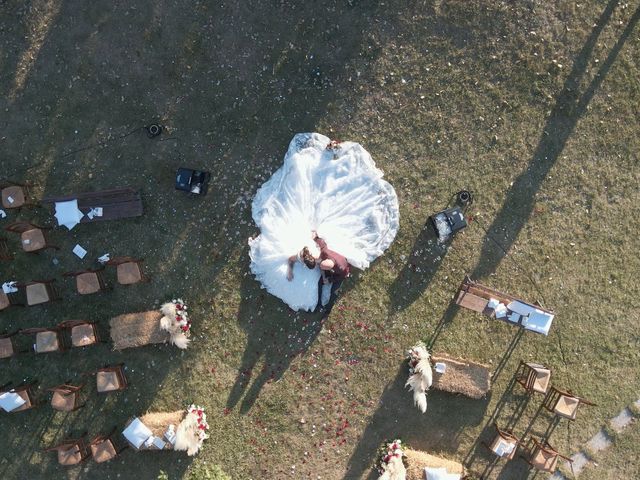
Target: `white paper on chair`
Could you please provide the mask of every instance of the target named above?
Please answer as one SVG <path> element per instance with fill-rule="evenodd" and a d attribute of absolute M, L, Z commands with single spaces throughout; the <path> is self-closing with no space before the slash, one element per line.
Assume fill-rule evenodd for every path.
<path fill-rule="evenodd" d="M 10 412 L 20 407 L 26 403 L 26 402 L 21 396 L 16 393 L 11 391 L 12 392 L 6 392 L 0 395 L 0 407 L 6 411 L 6 412 Z"/>
<path fill-rule="evenodd" d="M 87 251 L 82 247 L 78 244 L 72 250 L 75 255 L 82 259 L 83 258 L 84 258 L 87 253 Z"/>
<path fill-rule="evenodd" d="M 147 427 L 143 424 L 139 418 L 135 418 L 129 425 L 122 433 L 123 435 L 134 447 L 139 449 L 141 445 L 145 443 L 149 438 L 153 436 L 153 432 Z"/>
<path fill-rule="evenodd" d="M 9 281 L 11 282 L 6 282 L 2 284 L 2 289 L 5 294 L 14 293 L 18 291 L 18 288 L 15 286 L 17 282 L 15 281 Z"/>
<path fill-rule="evenodd" d="M 497 447 L 496 448 L 495 452 L 497 456 L 504 457 L 510 455 L 513 451 L 516 445 L 512 443 L 506 442 L 502 440 L 501 440 Z"/>
<path fill-rule="evenodd" d="M 13 197 L 9 196 L 8 195 L 7 200 L 10 204 L 13 204 L 15 200 L 14 199 Z"/>

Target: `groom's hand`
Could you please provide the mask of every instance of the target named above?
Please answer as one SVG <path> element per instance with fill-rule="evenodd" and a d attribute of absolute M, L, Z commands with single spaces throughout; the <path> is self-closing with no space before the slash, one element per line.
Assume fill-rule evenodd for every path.
<path fill-rule="evenodd" d="M 288 281 L 292 281 L 293 277 L 294 277 L 293 270 L 294 269 L 289 268 L 287 274 L 287 279 Z"/>

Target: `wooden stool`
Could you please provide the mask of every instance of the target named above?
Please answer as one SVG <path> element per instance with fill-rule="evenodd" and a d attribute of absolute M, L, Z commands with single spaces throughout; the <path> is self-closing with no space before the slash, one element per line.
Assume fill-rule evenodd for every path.
<path fill-rule="evenodd" d="M 79 391 L 83 388 L 84 384 L 79 386 L 75 386 L 67 384 L 63 384 L 47 389 L 53 392 L 51 403 L 52 408 L 59 411 L 70 412 L 82 407 L 85 404 L 80 404 L 80 395 Z"/>
<path fill-rule="evenodd" d="M 25 284 L 18 285 L 20 287 L 24 287 L 26 291 L 27 306 L 31 306 L 51 302 L 59 298 L 56 291 L 51 284 L 56 280 L 50 279 L 52 280 L 35 281 Z"/>
<path fill-rule="evenodd" d="M 570 392 L 566 392 L 562 391 L 557 388 L 552 386 L 550 389 L 543 402 L 543 407 L 557 416 L 573 420 L 576 418 L 579 405 L 583 404 L 591 406 L 595 406 L 595 404 L 574 395 Z"/>
<path fill-rule="evenodd" d="M 149 280 L 144 274 L 141 267 L 142 259 L 137 259 L 130 257 L 116 257 L 105 263 L 105 265 L 117 266 L 117 280 L 119 284 L 125 285 L 129 285 L 141 282 L 148 282 Z"/>
<path fill-rule="evenodd" d="M 103 268 L 99 269 L 93 270 L 87 270 L 76 272 L 69 272 L 62 274 L 65 276 L 75 277 L 76 281 L 76 287 L 79 294 L 83 295 L 96 293 L 102 291 L 107 290 L 107 287 L 105 283 L 101 271 L 102 273 Z"/>
<path fill-rule="evenodd" d="M 96 385 L 98 393 L 107 393 L 126 389 L 127 385 L 127 381 L 124 372 L 123 363 L 118 365 L 104 367 L 96 371 Z"/>
<path fill-rule="evenodd" d="M 550 386 L 551 370 L 542 365 L 521 361 L 515 375 L 515 380 L 520 384 L 521 384 L 528 394 L 537 393 L 546 394 Z"/>

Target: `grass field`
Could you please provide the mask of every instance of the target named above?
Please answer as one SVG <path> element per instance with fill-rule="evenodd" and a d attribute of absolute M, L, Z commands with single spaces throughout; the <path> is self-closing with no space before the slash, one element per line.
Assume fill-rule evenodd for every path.
<path fill-rule="evenodd" d="M 54 325 L 63 320 L 82 318 L 103 322 L 120 313 L 148 310 L 179 295 L 190 305 L 195 337 L 186 353 L 165 345 L 113 352 L 108 345 L 56 355 L 26 355 L 3 361 L 0 383 L 38 379 L 43 390 L 106 363 L 125 362 L 130 385 L 125 392 L 99 398 L 92 389 L 85 407 L 71 414 L 54 413 L 49 406 L 1 418 L 0 477 L 8 479 L 83 478 L 101 479 L 218 478 L 220 469 L 233 479 L 282 478 L 345 479 L 376 478 L 371 467 L 379 444 L 397 435 L 412 447 L 466 462 L 472 472 L 502 479 L 528 478 L 522 461 L 487 468 L 492 459 L 478 442 L 492 435 L 492 421 L 540 436 L 553 425 L 551 417 L 536 413 L 540 398 L 527 400 L 509 383 L 520 358 L 551 365 L 554 382 L 598 404 L 581 410 L 576 422 L 560 422 L 549 441 L 563 453 L 576 452 L 607 420 L 640 396 L 638 219 L 640 128 L 640 3 L 611 1 L 499 2 L 486 0 L 301 2 L 280 1 L 196 2 L 159 0 L 94 4 L 74 0 L 7 0 L 0 5 L 0 120 L 1 176 L 34 182 L 38 197 L 128 185 L 142 191 L 146 214 L 136 219 L 53 230 L 52 238 L 62 249 L 30 257 L 9 237 L 15 260 L 0 264 L 0 281 L 56 278 L 65 301 L 49 306 L 0 312 L 1 330 Z M 293 134 L 313 130 L 335 138 L 358 141 L 369 151 L 399 196 L 402 226 L 394 245 L 372 267 L 348 280 L 331 315 L 296 314 L 262 290 L 249 271 L 247 239 L 258 232 L 251 218 L 251 200 L 258 187 L 278 168 Z M 125 452 L 113 463 L 64 469 L 43 449 L 70 434 L 104 432 L 145 411 L 175 410 L 192 402 L 206 406 L 212 435 L 198 456 Z M 405 350 L 420 340 L 434 343 L 434 350 L 495 366 L 493 391 L 484 401 L 431 392 L 427 414 L 419 414 L 403 386 L 406 379 Z M 516 329 L 449 305 L 464 274 L 532 302 L 538 300 L 558 314 L 548 338 L 529 333 L 518 340 Z M 80 298 L 63 272 L 87 267 L 102 253 L 144 257 L 151 283 Z M 475 191 L 471 225 L 446 248 L 436 246 L 424 222 L 463 187 Z M 617 479 L 639 469 L 636 425 L 583 478 Z M 183 165 L 212 171 L 212 186 L 206 198 L 191 198 L 173 190 L 174 170 Z M 25 209 L 0 221 L 2 227 L 17 219 L 53 224 L 46 211 Z M 155 120 L 167 127 L 162 137 L 149 140 L 140 128 Z M 70 252 L 77 242 L 90 252 L 83 262 Z"/>

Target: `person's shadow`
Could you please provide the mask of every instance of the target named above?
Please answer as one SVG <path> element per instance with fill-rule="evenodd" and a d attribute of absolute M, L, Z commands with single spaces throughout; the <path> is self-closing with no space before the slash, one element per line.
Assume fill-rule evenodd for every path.
<path fill-rule="evenodd" d="M 413 304 L 424 292 L 433 279 L 448 251 L 448 244 L 442 244 L 438 242 L 438 235 L 430 219 L 427 219 L 414 243 L 411 253 L 405 265 L 394 281 L 390 288 L 390 298 L 389 315 L 391 316 Z"/>
<path fill-rule="evenodd" d="M 247 334 L 247 342 L 236 379 L 227 401 L 227 409 L 233 409 L 242 398 L 240 410 L 243 415 L 251 409 L 265 384 L 279 380 L 287 370 L 295 357 L 304 354 L 317 337 L 327 316 L 326 312 L 311 313 L 303 312 L 295 312 L 279 299 L 271 295 L 261 287 L 252 274 L 248 273 L 242 278 L 241 287 L 242 301 L 238 311 L 238 322 Z M 255 370 L 261 359 L 262 367 Z"/>
<path fill-rule="evenodd" d="M 640 7 L 635 11 L 629 22 L 586 88 L 582 89 L 595 47 L 604 28 L 609 22 L 618 2 L 611 0 L 604 9 L 579 53 L 576 56 L 572 69 L 567 78 L 543 129 L 538 145 L 527 168 L 515 179 L 508 191 L 503 204 L 492 223 L 486 230 L 486 235 L 479 262 L 470 276 L 474 279 L 484 278 L 494 272 L 518 237 L 533 211 L 537 194 L 572 134 L 579 120 L 587 110 L 588 105 L 608 74 L 620 51 L 633 31 L 640 18 Z M 500 248 L 496 249 L 493 244 L 491 235 L 498 236 L 500 241 Z"/>

